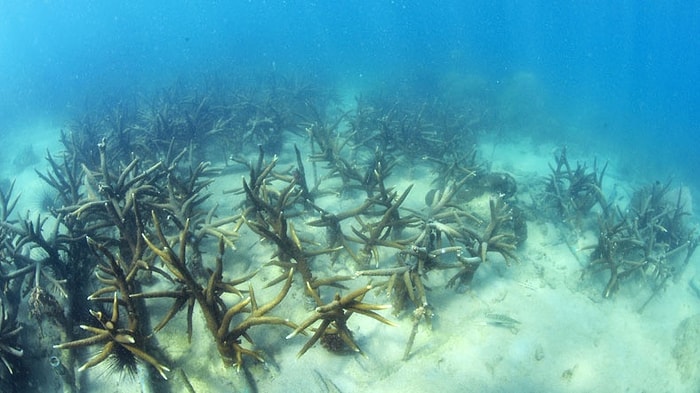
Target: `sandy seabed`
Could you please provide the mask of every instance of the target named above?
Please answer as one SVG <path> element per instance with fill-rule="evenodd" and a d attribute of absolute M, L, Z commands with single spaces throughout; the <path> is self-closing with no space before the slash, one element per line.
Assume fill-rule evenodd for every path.
<path fill-rule="evenodd" d="M 700 324 L 695 317 L 700 313 L 700 300 L 690 284 L 700 273 L 697 253 L 682 274 L 639 311 L 651 292 L 642 280 L 630 280 L 609 300 L 600 296 L 606 281 L 605 274 L 582 277 L 591 252 L 582 249 L 596 243 L 595 227 L 576 231 L 543 218 L 528 217 L 528 238 L 518 251 L 519 262 L 508 265 L 496 254 L 480 267 L 469 289 L 460 294 L 444 286 L 450 273 L 430 272 L 428 283 L 434 283 L 428 297 L 435 312 L 432 329 L 420 326 L 409 360 L 401 360 L 411 329 L 410 311 L 395 318 L 389 310 L 381 312 L 398 324 L 394 328 L 363 317 L 351 318 L 348 323 L 365 355 L 354 354 L 338 355 L 330 353 L 317 344 L 299 359 L 297 353 L 307 338 L 301 335 L 287 340 L 288 328 L 274 327 L 251 331 L 257 349 L 264 351 L 269 362 L 263 365 L 247 358 L 246 372 L 224 367 L 196 310 L 193 342 L 189 345 L 183 332 L 185 317 L 179 316 L 155 337 L 170 357 L 170 369 L 183 368 L 195 391 L 247 391 L 251 379 L 259 392 L 347 392 L 370 391 L 419 392 L 559 392 L 691 392 L 700 390 Z M 498 151 L 490 170 L 507 171 L 518 181 L 517 199 L 524 205 L 533 204 L 534 193 L 547 176 L 554 146 L 535 145 L 530 140 L 517 143 L 478 146 L 480 152 Z M 403 169 L 399 165 L 387 182 L 401 191 L 413 183 L 408 206 L 419 209 L 430 186 L 431 174 L 424 168 Z M 117 376 L 110 377 L 115 383 L 104 384 L 106 373 L 98 368 L 83 375 L 85 391 L 128 392 L 138 391 L 137 381 Z M 235 259 L 237 254 L 269 260 L 273 247 L 258 245 L 255 235 L 246 230 L 229 258 Z M 291 293 L 272 313 L 300 322 L 309 314 L 289 304 L 301 300 L 301 292 Z M 614 162 L 603 180 L 606 187 L 631 192 L 634 181 L 616 176 Z M 214 198 L 224 198 L 220 191 L 239 184 L 242 172 L 225 174 L 213 185 Z M 332 195 L 318 199 L 319 205 L 335 206 L 336 211 L 357 206 L 364 200 L 359 193 L 356 200 L 339 201 Z M 44 185 L 32 174 L 17 174 L 24 194 Z M 488 315 L 503 315 L 520 322 L 513 327 L 490 325 Z M 373 292 L 364 301 L 381 304 L 390 303 L 385 294 Z M 254 279 L 259 283 L 274 278 L 277 272 L 264 270 Z M 255 292 L 263 301 L 276 295 L 277 287 Z M 183 391 L 180 373 L 173 372 L 170 379 L 175 381 L 174 391 Z M 352 268 L 344 266 L 342 259 L 333 268 L 352 274 Z M 359 278 L 348 286 L 364 285 L 369 279 Z M 391 251 L 384 251 L 383 258 L 390 258 Z M 638 179 L 640 185 L 653 179 Z M 322 232 L 310 235 L 322 238 Z"/>

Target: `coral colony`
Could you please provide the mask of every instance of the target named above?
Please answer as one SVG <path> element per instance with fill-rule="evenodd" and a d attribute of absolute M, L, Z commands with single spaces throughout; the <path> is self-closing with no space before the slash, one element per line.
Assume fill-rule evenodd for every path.
<path fill-rule="evenodd" d="M 158 336 L 167 331 L 185 343 L 195 335 L 208 339 L 223 364 L 239 371 L 269 359 L 276 345 L 297 347 L 300 358 L 318 343 L 330 352 L 363 353 L 359 343 L 373 339 L 351 330 L 348 320 L 410 326 L 410 335 L 404 338 L 403 361 L 411 361 L 415 336 L 427 333 L 442 304 L 430 298 L 435 287 L 451 288 L 453 301 L 470 302 L 461 292 L 470 287 L 481 264 L 518 264 L 520 247 L 527 239 L 527 220 L 543 213 L 571 231 L 595 226 L 599 241 L 589 247 L 591 260 L 583 273 L 592 286 L 601 286 L 603 297 L 612 297 L 626 282 L 641 281 L 651 285 L 641 309 L 682 270 L 697 245 L 697 236 L 689 229 L 683 195 L 669 183 L 654 183 L 636 191 L 626 208 L 606 199 L 602 183 L 607 166 L 570 165 L 565 148 L 555 154 L 550 176 L 542 182 L 539 201 L 532 206 L 519 201 L 516 180 L 506 172 L 491 172 L 475 151 L 480 133 L 497 123 L 489 100 L 466 100 L 459 105 L 407 95 L 397 100 L 380 95 L 358 98 L 350 111 L 334 111 L 336 97 L 308 83 L 278 78 L 272 81 L 220 83 L 203 90 L 177 86 L 146 99 L 142 97 L 104 105 L 105 111 L 89 111 L 72 123 L 60 135 L 61 152 L 46 152 L 47 170 L 36 173 L 57 195 L 44 212 L 25 215 L 15 210 L 20 197 L 13 182 L 0 191 L 0 283 L 0 352 L 3 386 L 12 389 L 23 386 L 19 376 L 32 373 L 26 354 L 50 356 L 65 391 L 77 391 L 85 374 L 105 365 L 117 372 L 153 374 L 143 383 L 162 384 L 176 372 L 186 380 L 188 363 L 172 364 L 170 349 L 159 344 Z M 394 173 L 405 173 L 418 164 L 430 169 L 420 182 L 430 183 L 427 194 L 417 196 L 415 184 L 401 183 Z M 516 329 L 518 322 L 504 315 L 495 315 L 492 323 Z M 29 323 L 39 326 L 38 339 L 21 339 Z M 273 340 L 256 346 L 256 333 L 268 329 Z"/>

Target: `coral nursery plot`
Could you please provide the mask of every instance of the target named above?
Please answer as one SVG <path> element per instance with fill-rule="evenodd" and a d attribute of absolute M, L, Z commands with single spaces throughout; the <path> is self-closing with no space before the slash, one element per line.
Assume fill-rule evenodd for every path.
<path fill-rule="evenodd" d="M 449 376 L 435 386 L 419 385 L 420 389 L 455 391 L 455 386 L 487 387 L 494 380 L 506 381 L 504 392 L 525 385 L 530 390 L 599 390 L 616 377 L 608 369 L 624 356 L 640 370 L 659 371 L 649 358 L 671 359 L 672 338 L 654 335 L 687 317 L 693 297 L 684 285 L 697 269 L 692 262 L 697 242 L 689 188 L 658 182 L 631 191 L 628 204 L 611 195 L 603 180 L 615 175 L 613 166 L 569 162 L 566 149 L 558 149 L 550 168 L 540 155 L 511 154 L 519 139 L 501 140 L 488 161 L 479 150 L 493 141 L 492 131 L 506 122 L 496 116 L 498 99 L 439 95 L 427 97 L 408 90 L 399 100 L 372 91 L 348 105 L 339 106 L 331 89 L 281 78 L 272 84 L 253 78 L 213 89 L 167 90 L 150 97 L 128 99 L 78 118 L 60 133 L 58 149 L 47 152 L 45 169 L 36 171 L 37 182 L 56 191 L 55 201 L 29 213 L 18 208 L 25 196 L 12 181 L 0 189 L 0 283 L 0 354 L 3 389 L 30 390 L 39 385 L 66 391 L 90 390 L 126 381 L 114 390 L 201 391 L 342 391 L 411 389 L 411 375 Z M 518 160 L 534 162 L 541 169 L 536 175 L 518 168 Z M 605 388 L 635 390 L 651 382 L 642 376 L 636 383 Z M 616 352 L 622 345 L 633 350 L 630 357 Z"/>

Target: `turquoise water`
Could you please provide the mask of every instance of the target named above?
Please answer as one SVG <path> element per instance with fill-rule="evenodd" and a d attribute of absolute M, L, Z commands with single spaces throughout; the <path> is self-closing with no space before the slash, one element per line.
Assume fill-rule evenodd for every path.
<path fill-rule="evenodd" d="M 109 5 L 84 1 L 3 1 L 0 32 L 0 128 L 7 133 L 11 125 L 39 117 L 70 117 L 84 108 L 86 100 L 99 96 L 148 91 L 170 84 L 174 79 L 214 72 L 299 72 L 316 75 L 329 82 L 363 86 L 404 81 L 429 93 L 438 88 L 436 81 L 447 73 L 457 71 L 482 76 L 492 90 L 519 72 L 532 73 L 538 80 L 538 94 L 547 103 L 546 109 L 566 126 L 573 124 L 585 138 L 602 138 L 618 145 L 639 147 L 639 155 L 670 167 L 667 172 L 685 172 L 699 163 L 695 151 L 700 100 L 698 89 L 700 10 L 694 3 L 622 2 L 609 3 L 535 2 L 441 2 L 437 7 L 416 1 L 380 2 L 351 1 L 339 3 L 291 1 L 267 2 L 195 2 L 176 5 L 166 2 L 156 2 Z"/>
<path fill-rule="evenodd" d="M 0 354 L 33 383 L 17 383 L 0 362 L 1 387 L 60 389 L 60 378 L 47 372 L 47 356 L 63 356 L 52 345 L 88 335 L 77 328 L 70 333 L 40 332 L 30 311 L 37 292 L 23 266 L 45 257 L 34 238 L 13 254 L 18 226 L 62 207 L 32 169 L 46 174 L 45 151 L 62 158 L 61 130 L 78 135 L 82 123 L 109 134 L 121 113 L 127 121 L 124 133 L 135 151 L 112 151 L 109 164 L 122 169 L 141 151 L 158 151 L 145 162 L 173 159 L 166 148 L 171 135 L 154 136 L 155 111 L 171 115 L 179 133 L 195 122 L 198 104 L 204 109 L 197 140 L 178 134 L 175 150 L 187 149 L 175 174 L 184 176 L 201 161 L 211 161 L 218 172 L 203 190 L 214 195 L 200 207 L 219 207 L 214 217 L 241 214 L 247 202 L 239 179 L 254 175 L 259 143 L 265 149 L 265 164 L 279 154 L 278 173 L 261 184 L 279 189 L 263 195 L 274 199 L 286 183 L 301 178 L 293 147 L 298 144 L 317 205 L 298 204 L 289 209 L 289 219 L 301 234 L 297 242 L 320 248 L 328 233 L 310 224 L 323 210 L 337 214 L 360 207 L 373 191 L 364 190 L 384 151 L 390 166 L 390 190 L 409 195 L 399 213 L 410 222 L 403 236 L 414 236 L 438 197 L 463 173 L 448 161 L 466 165 L 476 144 L 476 172 L 494 175 L 468 184 L 475 189 L 456 196 L 474 218 L 461 211 L 438 217 L 448 225 L 486 226 L 489 216 L 489 192 L 521 210 L 531 235 L 513 254 L 521 261 L 506 269 L 511 254 L 494 255 L 472 282 L 461 283 L 460 297 L 442 287 L 451 275 L 433 275 L 428 298 L 436 313 L 434 331 L 418 330 L 414 356 L 406 362 L 399 361 L 412 328 L 411 309 L 396 316 L 382 309 L 381 313 L 400 326 L 394 331 L 370 319 L 351 326 L 367 358 L 351 355 L 331 358 L 317 345 L 300 359 L 294 358 L 306 339 L 278 326 L 252 334 L 258 348 L 271 352 L 268 365 L 246 358 L 251 367 L 235 375 L 231 384 L 201 319 L 195 319 L 195 345 L 184 344 L 185 313 L 181 313 L 156 337 L 164 350 L 154 356 L 175 369 L 163 374 L 178 382 L 167 386 L 151 366 L 114 391 L 133 391 L 144 379 L 167 391 L 181 391 L 185 372 L 198 388 L 284 391 L 276 381 L 328 392 L 381 388 L 462 391 L 466 382 L 482 391 L 534 391 L 596 391 L 618 374 L 613 389 L 637 390 L 670 375 L 672 387 L 695 388 L 700 372 L 686 344 L 659 353 L 664 369 L 644 355 L 658 346 L 672 348 L 677 325 L 692 331 L 696 305 L 697 270 L 695 261 L 666 281 L 641 318 L 637 310 L 651 292 L 644 279 L 661 277 L 655 264 L 606 304 L 599 295 L 616 283 L 604 273 L 585 282 L 580 278 L 598 238 L 603 205 L 585 217 L 554 218 L 541 210 L 544 184 L 556 155 L 568 144 L 571 163 L 582 163 L 595 172 L 610 162 L 600 193 L 624 210 L 641 186 L 671 184 L 661 204 L 685 217 L 698 190 L 700 102 L 700 6 L 681 2 L 441 2 L 436 5 L 416 1 L 368 2 L 241 1 L 175 2 L 0 1 L 0 191 L 7 193 L 14 178 L 18 207 L 0 230 L 7 240 L 0 249 L 0 277 L 15 285 L 0 301 L 19 305 L 0 333 Z M 253 281 L 261 299 L 271 299 L 282 285 L 261 289 L 278 274 L 264 263 L 279 256 L 242 217 L 223 224 L 238 250 L 227 252 L 228 263 L 241 254 L 248 265 L 224 268 L 224 278 L 262 270 Z M 322 274 L 350 274 L 371 268 L 393 268 L 397 258 L 419 258 L 421 251 L 382 244 L 374 266 L 355 266 L 348 254 L 366 251 L 354 230 L 366 236 L 379 213 L 370 209 L 342 223 L 349 249 Z M 322 120 L 338 124 L 328 140 L 348 141 L 338 153 L 360 177 L 347 179 L 320 164 L 321 143 L 309 141 Z M 86 135 L 95 139 L 78 150 L 84 176 L 78 185 L 85 201 L 110 191 L 101 175 L 96 146 L 103 135 Z M 291 294 L 275 312 L 300 324 L 313 302 L 297 278 Z M 88 295 L 98 284 L 94 262 L 79 273 L 47 269 L 46 277 L 78 280 Z M 77 376 L 89 392 L 104 379 L 119 380 L 100 366 Z M 204 243 L 205 267 L 198 278 L 203 284 L 214 267 L 215 235 L 208 234 Z M 68 232 L 76 210 L 53 214 L 43 232 L 48 235 L 55 218 L 65 220 L 58 230 Z M 98 322 L 82 302 L 71 325 Z M 155 325 L 171 304 L 147 302 Z M 475 245 L 466 243 L 444 251 L 446 263 Z M 645 376 L 616 366 L 629 356 Z M 676 352 L 685 356 L 683 379 L 676 374 Z M 383 125 L 398 133 L 375 143 Z M 149 291 L 167 282 L 140 278 Z M 79 352 L 78 367 L 100 349 Z M 373 292 L 368 302 L 382 304 L 392 301 Z M 127 242 L 112 242 L 113 252 L 126 252 Z M 112 298 L 102 299 L 100 310 L 108 316 Z M 155 240 L 154 224 L 148 216 L 145 232 Z M 685 239 L 665 240 L 683 252 Z M 182 222 L 166 227 L 174 240 Z M 684 227 L 681 235 L 696 239 L 697 233 Z M 548 330 L 572 331 L 572 340 Z M 61 248 L 60 261 L 75 260 Z M 325 290 L 322 302 L 331 301 L 332 290 Z M 120 332 L 119 339 L 129 341 L 131 332 Z M 68 301 L 51 292 L 68 311 Z M 22 358 L 9 348 L 26 348 Z M 294 308 L 299 297 L 309 305 Z M 412 380 L 427 368 L 427 378 Z M 694 217 L 678 221 L 693 226 Z M 14 318 L 24 330 L 14 332 Z"/>

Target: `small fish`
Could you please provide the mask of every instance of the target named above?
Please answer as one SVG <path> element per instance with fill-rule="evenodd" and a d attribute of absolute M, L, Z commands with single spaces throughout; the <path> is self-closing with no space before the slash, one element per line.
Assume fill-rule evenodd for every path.
<path fill-rule="evenodd" d="M 492 313 L 488 313 L 485 315 L 487 319 L 486 323 L 489 325 L 507 328 L 513 330 L 513 329 L 517 330 L 517 326 L 521 324 L 521 322 L 503 314 Z"/>

